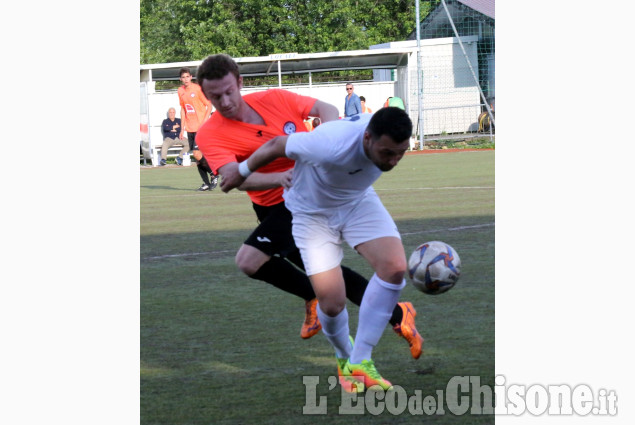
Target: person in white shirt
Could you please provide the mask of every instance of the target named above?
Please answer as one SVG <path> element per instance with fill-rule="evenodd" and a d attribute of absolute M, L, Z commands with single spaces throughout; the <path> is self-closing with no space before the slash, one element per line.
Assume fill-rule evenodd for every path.
<path fill-rule="evenodd" d="M 321 124 L 315 131 L 275 137 L 262 146 L 232 172 L 225 175 L 220 187 L 225 193 L 239 186 L 251 172 L 282 156 L 295 160 L 292 185 L 284 194 L 286 205 L 293 215 L 293 234 L 318 300 L 318 314 L 325 335 L 335 350 L 341 384 L 348 391 L 363 391 L 365 387 L 378 385 L 385 390 L 393 386 L 376 371 L 371 352 L 379 340 L 404 287 L 407 264 L 405 252 L 396 224 L 371 186 L 383 173 L 395 167 L 409 148 L 413 122 L 403 110 L 393 107 L 379 109 L 374 115 L 365 114 Z M 375 272 L 370 281 L 360 305 L 358 327 L 354 343 L 349 335 L 345 290 L 340 264 L 343 257 L 343 239 L 367 260 Z"/>

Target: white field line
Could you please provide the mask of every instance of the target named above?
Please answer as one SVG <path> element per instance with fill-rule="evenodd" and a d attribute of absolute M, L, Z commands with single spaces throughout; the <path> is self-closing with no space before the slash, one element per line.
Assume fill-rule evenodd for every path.
<path fill-rule="evenodd" d="M 490 190 L 496 188 L 493 186 L 470 186 L 468 187 L 426 187 L 404 188 L 395 188 L 379 189 L 375 188 L 376 191 L 400 191 L 409 190 L 407 191 L 414 190 L 460 190 L 479 189 L 483 189 Z"/>
<path fill-rule="evenodd" d="M 158 260 L 169 258 L 173 258 L 195 256 L 213 255 L 229 253 L 234 253 L 236 250 L 224 250 L 220 251 L 214 251 L 190 253 L 169 254 L 165 255 L 148 257 L 142 258 L 141 261 Z M 401 233 L 402 236 L 406 236 L 427 233 L 435 233 L 449 231 L 457 231 L 474 229 L 494 226 L 496 223 L 486 223 L 477 225 L 463 226 L 449 228 L 426 230 L 415 232 Z"/>
<path fill-rule="evenodd" d="M 210 255 L 228 253 L 232 253 L 236 250 L 223 250 L 221 251 L 217 251 L 201 252 L 191 253 L 169 254 L 165 255 L 148 257 L 142 258 L 142 261 L 162 259 L 171 258 L 194 256 Z"/>
<path fill-rule="evenodd" d="M 487 227 L 491 227 L 495 226 L 495 223 L 485 223 L 483 224 L 466 226 L 462 226 L 442 229 L 425 230 L 414 232 L 401 233 L 402 236 L 414 235 L 418 234 L 429 233 L 434 233 L 450 231 L 457 231 L 474 229 Z"/>
<path fill-rule="evenodd" d="M 419 187 L 397 188 L 391 188 L 379 189 L 375 188 L 376 191 L 404 191 L 427 190 L 492 190 L 496 188 L 493 186 L 468 186 L 466 187 L 459 186 L 455 187 Z M 154 195 L 140 196 L 141 199 L 154 198 L 188 197 L 197 196 L 205 196 L 205 194 L 198 193 L 194 190 L 192 191 L 196 193 L 161 195 Z M 234 195 L 247 196 L 242 191 L 232 191 L 224 195 Z"/>

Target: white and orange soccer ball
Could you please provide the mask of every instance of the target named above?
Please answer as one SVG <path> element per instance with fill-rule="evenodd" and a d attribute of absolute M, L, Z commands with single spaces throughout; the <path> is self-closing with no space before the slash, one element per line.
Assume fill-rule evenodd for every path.
<path fill-rule="evenodd" d="M 419 290 L 427 294 L 435 295 L 443 293 L 452 288 L 456 283 L 461 273 L 461 261 L 457 252 L 449 244 L 439 241 L 431 241 L 418 246 L 411 255 L 408 264 L 408 272 L 414 286 Z"/>

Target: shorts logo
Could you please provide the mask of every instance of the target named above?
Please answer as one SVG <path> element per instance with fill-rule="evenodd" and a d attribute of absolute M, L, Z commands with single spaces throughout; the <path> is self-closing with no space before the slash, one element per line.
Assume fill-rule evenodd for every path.
<path fill-rule="evenodd" d="M 257 240 L 260 242 L 267 242 L 271 243 L 271 240 L 269 238 L 265 237 L 259 237 L 258 235 Z"/>
<path fill-rule="evenodd" d="M 288 135 L 292 134 L 296 132 L 296 124 L 290 121 L 284 124 L 283 129 L 284 133 Z"/>

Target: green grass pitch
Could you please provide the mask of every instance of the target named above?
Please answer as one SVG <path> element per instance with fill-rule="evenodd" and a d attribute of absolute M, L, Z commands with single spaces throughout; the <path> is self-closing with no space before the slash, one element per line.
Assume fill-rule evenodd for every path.
<path fill-rule="evenodd" d="M 257 223 L 247 195 L 241 192 L 195 192 L 201 183 L 197 170 L 193 167 L 142 168 L 140 174 L 140 296 L 141 300 L 140 393 L 141 424 L 292 424 L 315 423 L 342 424 L 361 423 L 492 424 L 494 415 L 453 414 L 446 407 L 445 414 L 414 415 L 407 409 L 397 416 L 386 409 L 380 414 L 340 414 L 342 398 L 338 385 L 331 390 L 328 379 L 337 374 L 333 351 L 321 333 L 306 341 L 298 336 L 304 315 L 304 301 L 261 282 L 248 279 L 238 271 L 233 261 L 236 250 Z M 421 243 L 431 240 L 444 240 L 459 252 L 462 262 L 462 275 L 454 289 L 437 297 L 421 293 L 408 284 L 400 298 L 411 301 L 417 310 L 417 326 L 425 339 L 423 355 L 417 361 L 411 358 L 407 344 L 388 327 L 373 354 L 378 370 L 394 384 L 400 385 L 409 397 L 419 390 L 422 397 L 437 396 L 454 376 L 479 376 L 481 385 L 494 386 L 494 151 L 407 155 L 395 170 L 385 174 L 373 185 L 400 228 L 407 255 Z M 302 413 L 308 398 L 303 376 L 317 376 L 316 397 L 325 396 L 326 414 L 308 415 Z M 373 272 L 362 258 L 347 246 L 344 263 L 369 278 Z M 348 303 L 352 336 L 356 330 L 358 307 Z"/>

